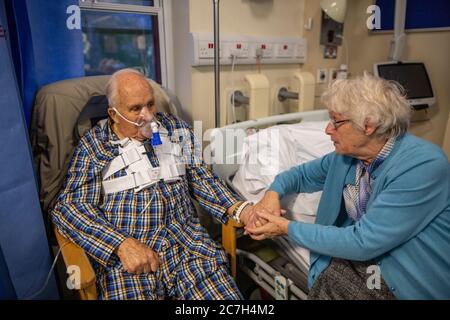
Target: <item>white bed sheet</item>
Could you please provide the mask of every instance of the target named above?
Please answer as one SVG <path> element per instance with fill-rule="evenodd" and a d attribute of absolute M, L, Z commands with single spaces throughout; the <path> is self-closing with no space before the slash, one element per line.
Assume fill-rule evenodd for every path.
<path fill-rule="evenodd" d="M 329 121 L 315 121 L 295 124 L 274 126 L 247 137 L 244 142 L 241 164 L 232 181 L 234 187 L 249 201 L 258 202 L 263 196 L 268 187 L 273 181 L 277 174 L 311 160 L 319 158 L 335 149 L 330 139 L 324 132 Z M 321 192 L 309 194 L 304 193 L 289 195 L 283 198 L 281 203 L 283 208 L 287 210 L 287 218 L 308 223 L 314 223 Z M 301 264 L 309 266 L 309 251 L 290 241 L 292 249 L 301 257 Z"/>

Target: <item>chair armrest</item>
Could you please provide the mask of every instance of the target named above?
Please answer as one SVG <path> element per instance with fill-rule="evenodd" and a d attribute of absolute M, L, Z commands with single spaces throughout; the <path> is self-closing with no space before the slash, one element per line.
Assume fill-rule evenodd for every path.
<path fill-rule="evenodd" d="M 240 223 L 238 223 L 233 219 L 230 218 L 226 224 L 227 227 L 232 228 L 240 228 L 244 227 L 244 224 Z"/>
<path fill-rule="evenodd" d="M 229 219 L 227 223 L 222 225 L 222 245 L 229 256 L 230 259 L 231 273 L 234 278 L 236 278 L 237 268 L 236 245 L 236 229 L 245 226 L 238 223 L 232 219 Z"/>
<path fill-rule="evenodd" d="M 59 246 L 61 248 L 61 252 L 66 266 L 75 265 L 80 268 L 80 289 L 84 290 L 96 285 L 95 284 L 96 280 L 95 273 L 89 260 L 86 254 L 83 249 L 66 238 L 62 236 L 56 228 L 54 228 L 54 232 Z"/>

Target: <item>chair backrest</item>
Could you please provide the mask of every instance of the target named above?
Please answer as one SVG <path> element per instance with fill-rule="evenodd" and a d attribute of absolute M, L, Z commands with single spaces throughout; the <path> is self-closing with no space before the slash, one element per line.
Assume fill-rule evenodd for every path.
<path fill-rule="evenodd" d="M 34 107 L 31 128 L 31 141 L 40 187 L 40 200 L 43 211 L 47 214 L 52 208 L 56 197 L 63 183 L 72 154 L 77 142 L 74 132 L 80 113 L 92 97 L 106 95 L 106 84 L 111 76 L 93 76 L 60 81 L 43 87 L 37 94 Z M 154 81 L 149 79 L 152 86 L 158 111 L 165 112 L 177 115 L 179 108 L 179 102 L 173 95 Z"/>

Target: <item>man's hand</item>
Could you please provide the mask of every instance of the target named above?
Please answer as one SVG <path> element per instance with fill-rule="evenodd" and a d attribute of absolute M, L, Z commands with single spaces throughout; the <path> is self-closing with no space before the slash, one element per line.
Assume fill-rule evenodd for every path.
<path fill-rule="evenodd" d="M 139 241 L 133 238 L 128 238 L 117 248 L 117 253 L 123 266 L 125 271 L 129 273 L 136 274 L 147 273 L 152 272 L 156 272 L 159 266 L 160 262 L 157 254 L 151 249 Z"/>
<path fill-rule="evenodd" d="M 254 206 L 250 206 L 250 205 L 246 207 L 245 208 L 240 215 L 240 219 L 244 226 L 250 226 L 254 227 L 257 225 L 255 224 L 258 218 L 256 215 L 256 212 L 253 210 Z"/>

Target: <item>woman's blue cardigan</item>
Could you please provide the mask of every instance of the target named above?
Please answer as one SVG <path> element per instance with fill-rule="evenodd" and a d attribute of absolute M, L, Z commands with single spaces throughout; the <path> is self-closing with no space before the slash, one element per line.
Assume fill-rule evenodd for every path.
<path fill-rule="evenodd" d="M 380 266 L 381 274 L 395 296 L 400 299 L 450 299 L 450 165 L 446 156 L 437 146 L 406 133 L 396 141 L 390 155 L 372 174 L 372 192 L 365 215 L 355 224 L 347 217 L 342 195 L 345 184 L 354 184 L 357 160 L 351 157 L 339 155 L 334 152 L 321 158 L 293 168 L 278 175 L 269 189 L 278 193 L 281 197 L 289 193 L 312 192 L 323 190 L 317 214 L 316 224 L 289 222 L 288 234 L 295 242 L 311 251 L 310 258 L 311 263 L 308 279 L 310 288 L 319 275 L 329 264 L 332 257 L 361 261 L 373 260 Z"/>

